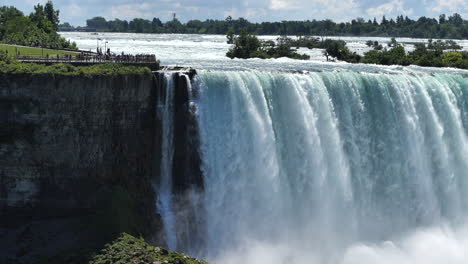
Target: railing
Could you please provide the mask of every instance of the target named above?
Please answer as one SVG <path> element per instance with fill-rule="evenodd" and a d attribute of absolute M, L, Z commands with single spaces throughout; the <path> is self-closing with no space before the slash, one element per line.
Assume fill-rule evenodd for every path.
<path fill-rule="evenodd" d="M 136 55 L 98 55 L 92 56 L 84 54 L 71 55 L 63 54 L 65 55 L 47 56 L 17 56 L 17 59 L 24 62 L 52 63 L 109 63 L 148 64 L 152 64 L 158 62 L 155 55 L 148 55 L 144 54 Z"/>

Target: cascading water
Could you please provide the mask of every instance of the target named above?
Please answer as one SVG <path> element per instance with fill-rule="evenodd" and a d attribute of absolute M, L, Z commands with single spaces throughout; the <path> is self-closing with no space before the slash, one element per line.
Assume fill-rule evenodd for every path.
<path fill-rule="evenodd" d="M 173 143 L 174 126 L 173 122 L 174 116 L 174 88 L 172 74 L 166 73 L 160 76 L 160 81 L 164 83 L 164 89 L 157 106 L 158 107 L 157 111 L 158 117 L 161 121 L 161 130 L 162 138 L 161 147 L 160 176 L 159 181 L 156 185 L 155 188 L 157 195 L 157 206 L 158 212 L 161 217 L 164 224 L 164 233 L 166 237 L 166 242 L 169 248 L 177 248 L 177 243 L 175 221 L 175 217 L 172 208 L 172 176 L 173 156 L 174 152 Z"/>
<path fill-rule="evenodd" d="M 468 149 L 466 131 L 468 124 L 468 79 L 460 74 L 440 73 L 415 73 L 402 71 L 397 73 L 322 72 L 302 74 L 255 72 L 201 72 L 195 82 L 200 95 L 196 101 L 200 134 L 200 151 L 204 181 L 203 209 L 197 212 L 206 231 L 202 237 L 193 238 L 192 243 L 203 243 L 207 257 L 217 263 L 463 263 L 468 259 L 468 234 L 463 228 L 468 207 Z M 170 218 L 164 220 L 167 232 L 178 232 L 170 228 Z"/>

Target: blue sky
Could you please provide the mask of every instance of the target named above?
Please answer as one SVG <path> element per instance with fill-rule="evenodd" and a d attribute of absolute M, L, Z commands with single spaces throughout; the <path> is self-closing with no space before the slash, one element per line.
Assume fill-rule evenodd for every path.
<path fill-rule="evenodd" d="M 442 13 L 451 14 L 458 11 L 464 18 L 468 18 L 468 0 L 238 0 L 227 1 L 223 0 L 90 0 L 55 0 L 54 5 L 60 9 L 61 22 L 69 22 L 74 25 L 84 25 L 87 18 L 102 16 L 108 19 L 118 18 L 123 19 L 131 19 L 137 17 L 148 18 L 159 17 L 163 22 L 171 18 L 171 14 L 175 12 L 180 20 L 184 22 L 191 19 L 199 19 L 204 20 L 208 18 L 222 19 L 230 15 L 235 18 L 242 17 L 255 22 L 268 21 L 319 19 L 329 18 L 338 21 L 347 21 L 359 17 L 368 18 L 385 16 L 390 17 L 402 14 L 412 17 L 426 16 L 435 17 Z M 39 2 L 43 3 L 47 0 L 0 0 L 3 5 L 13 5 L 27 13 L 31 12 L 33 5 Z"/>

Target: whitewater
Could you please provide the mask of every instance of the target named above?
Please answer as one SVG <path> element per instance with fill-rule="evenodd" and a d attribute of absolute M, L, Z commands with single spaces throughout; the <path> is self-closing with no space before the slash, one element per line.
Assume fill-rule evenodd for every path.
<path fill-rule="evenodd" d="M 163 40 L 139 39 L 137 33 L 123 36 L 109 35 L 121 50 L 135 41 L 146 41 L 156 47 L 167 45 L 170 52 L 159 55 L 163 63 L 199 67 L 189 88 L 191 92 L 190 104 L 194 107 L 199 128 L 204 188 L 202 193 L 193 194 L 200 206 L 196 213 L 196 224 L 204 232 L 189 233 L 185 227 L 194 220 L 182 212 L 172 210 L 171 179 L 173 125 L 169 118 L 174 110 L 171 100 L 174 88 L 170 73 L 165 74 L 165 96 L 158 104 L 158 114 L 164 120 L 162 133 L 167 140 L 163 141 L 161 180 L 158 185 L 158 209 L 163 221 L 168 246 L 221 264 L 255 263 L 266 264 L 381 264 L 400 263 L 459 264 L 468 262 L 468 77 L 468 71 L 413 67 L 362 65 L 323 62 L 318 58 L 312 61 L 299 62 L 288 59 L 268 60 L 228 60 L 220 55 L 229 48 L 218 37 L 204 36 L 188 36 Z M 84 34 L 69 33 L 69 38 L 85 45 L 94 37 Z M 193 57 L 187 51 L 187 45 L 192 47 Z"/>
<path fill-rule="evenodd" d="M 467 189 L 468 149 L 466 140 L 468 81 L 464 76 L 449 74 L 385 74 L 346 72 L 328 72 L 301 74 L 253 72 L 204 72 L 200 74 L 199 119 L 201 130 L 203 165 L 205 181 L 205 221 L 207 228 L 206 240 L 208 252 L 219 257 L 217 263 L 463 263 L 468 259 L 466 238 L 463 234 L 467 207 Z"/>

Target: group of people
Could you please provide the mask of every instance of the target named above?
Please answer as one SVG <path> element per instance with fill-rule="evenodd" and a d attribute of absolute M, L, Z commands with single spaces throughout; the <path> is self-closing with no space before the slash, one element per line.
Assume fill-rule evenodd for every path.
<path fill-rule="evenodd" d="M 155 54 L 144 54 L 130 55 L 123 52 L 119 55 L 111 52 L 109 48 L 105 53 L 98 47 L 96 54 L 82 52 L 78 55 L 76 57 L 77 60 L 106 62 L 105 61 L 121 63 L 153 63 L 157 61 Z"/>

